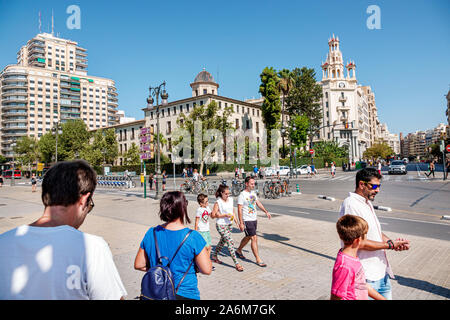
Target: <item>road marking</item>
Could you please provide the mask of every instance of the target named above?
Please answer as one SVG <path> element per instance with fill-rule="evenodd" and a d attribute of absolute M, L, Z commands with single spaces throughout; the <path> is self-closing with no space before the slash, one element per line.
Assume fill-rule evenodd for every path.
<path fill-rule="evenodd" d="M 388 223 L 384 223 L 380 222 L 381 225 L 388 225 Z"/>
<path fill-rule="evenodd" d="M 293 210 L 289 210 L 289 212 L 298 213 L 305 214 L 309 215 L 310 213 L 309 212 L 299 211 Z"/>

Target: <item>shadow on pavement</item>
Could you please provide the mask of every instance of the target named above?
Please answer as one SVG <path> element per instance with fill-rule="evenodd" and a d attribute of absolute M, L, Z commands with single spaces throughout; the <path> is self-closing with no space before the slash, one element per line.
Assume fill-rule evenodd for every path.
<path fill-rule="evenodd" d="M 401 276 L 395 275 L 395 277 L 397 281 L 400 285 L 418 289 L 424 291 L 429 292 L 433 294 L 441 296 L 448 299 L 450 298 L 450 289 L 437 285 L 431 283 L 427 281 L 410 278 L 403 277 Z"/>
<path fill-rule="evenodd" d="M 287 241 L 291 239 L 284 237 L 277 234 L 271 234 L 263 233 L 261 236 L 265 239 L 277 242 L 284 245 L 313 254 L 325 258 L 335 261 L 335 257 L 333 257 L 323 254 L 316 252 L 303 248 L 287 243 L 286 243 L 282 241 Z"/>

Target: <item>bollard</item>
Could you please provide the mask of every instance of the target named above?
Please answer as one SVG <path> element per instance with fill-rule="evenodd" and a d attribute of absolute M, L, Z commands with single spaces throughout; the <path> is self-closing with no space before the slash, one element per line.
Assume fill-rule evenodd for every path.
<path fill-rule="evenodd" d="M 296 184 L 296 192 L 299 193 L 300 192 L 300 188 L 299 184 Z"/>

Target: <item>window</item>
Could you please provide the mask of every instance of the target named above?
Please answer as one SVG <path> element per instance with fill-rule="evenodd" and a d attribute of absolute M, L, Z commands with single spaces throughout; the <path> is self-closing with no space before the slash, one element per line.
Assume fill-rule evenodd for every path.
<path fill-rule="evenodd" d="M 136 129 L 132 128 L 132 132 L 131 139 L 135 139 L 135 130 Z"/>
<path fill-rule="evenodd" d="M 207 89 L 203 89 L 203 94 L 207 94 Z"/>
<path fill-rule="evenodd" d="M 167 134 L 171 134 L 171 121 L 168 121 L 167 124 Z"/>
<path fill-rule="evenodd" d="M 250 129 L 250 120 L 246 120 L 246 129 Z"/>
<path fill-rule="evenodd" d="M 259 122 L 256 122 L 256 133 L 259 133 Z"/>
<path fill-rule="evenodd" d="M 239 119 L 237 119 L 235 120 L 236 124 L 235 125 L 236 129 L 239 129 Z"/>

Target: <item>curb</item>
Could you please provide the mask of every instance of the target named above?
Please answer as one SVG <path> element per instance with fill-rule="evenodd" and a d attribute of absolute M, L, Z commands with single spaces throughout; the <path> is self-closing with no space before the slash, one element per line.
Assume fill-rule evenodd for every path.
<path fill-rule="evenodd" d="M 389 211 L 389 212 L 393 210 L 389 207 L 378 206 L 374 206 L 373 205 L 374 209 L 384 211 Z"/>
<path fill-rule="evenodd" d="M 322 195 L 318 195 L 318 198 L 331 201 L 335 201 L 336 200 L 335 198 Z"/>

